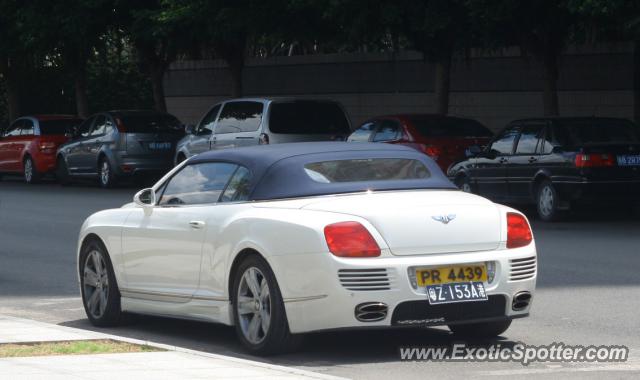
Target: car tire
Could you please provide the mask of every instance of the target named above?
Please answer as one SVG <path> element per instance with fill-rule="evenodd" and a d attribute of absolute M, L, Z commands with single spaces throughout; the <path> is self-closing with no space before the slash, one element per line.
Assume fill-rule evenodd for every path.
<path fill-rule="evenodd" d="M 550 222 L 558 221 L 561 217 L 561 211 L 559 210 L 560 198 L 558 193 L 550 180 L 543 180 L 536 190 L 536 207 L 539 218 L 543 221 Z"/>
<path fill-rule="evenodd" d="M 123 314 L 121 310 L 121 297 L 112 264 L 107 251 L 103 244 L 97 240 L 91 240 L 83 246 L 80 256 L 80 285 L 83 304 L 86 314 L 89 320 L 94 326 L 103 327 L 114 326 L 120 324 Z"/>
<path fill-rule="evenodd" d="M 64 186 L 65 186 L 70 184 L 70 177 L 67 166 L 65 161 L 62 157 L 58 157 L 56 165 L 56 179 L 58 183 Z"/>
<path fill-rule="evenodd" d="M 473 338 L 492 338 L 500 335 L 507 331 L 511 324 L 512 320 L 506 320 L 504 321 L 487 322 L 464 324 L 457 324 L 448 326 L 453 333 L 462 337 Z"/>
<path fill-rule="evenodd" d="M 38 172 L 34 162 L 30 156 L 26 156 L 23 162 L 23 176 L 26 183 L 30 184 L 34 184 L 40 182 L 42 175 Z"/>
<path fill-rule="evenodd" d="M 113 172 L 111 165 L 109 161 L 105 156 L 99 161 L 98 172 L 98 177 L 99 183 L 102 188 L 111 188 L 115 186 L 116 180 L 115 174 Z"/>
<path fill-rule="evenodd" d="M 458 188 L 464 192 L 471 193 L 473 192 L 471 183 L 469 177 L 465 175 L 462 175 L 456 179 L 455 183 Z"/>
<path fill-rule="evenodd" d="M 282 297 L 275 276 L 266 261 L 258 255 L 252 255 L 243 260 L 235 272 L 231 293 L 235 330 L 241 342 L 252 354 L 261 355 L 272 355 L 291 351 L 300 343 L 301 337 L 290 333 L 289 326 Z M 254 294 L 251 289 L 255 289 L 258 294 Z"/>

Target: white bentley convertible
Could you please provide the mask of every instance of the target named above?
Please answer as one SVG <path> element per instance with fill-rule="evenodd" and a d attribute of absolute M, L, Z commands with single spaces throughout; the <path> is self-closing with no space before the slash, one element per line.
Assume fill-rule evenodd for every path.
<path fill-rule="evenodd" d="M 188 159 L 169 173 L 152 188 L 137 193 L 132 204 L 94 214 L 86 220 L 79 235 L 78 262 L 80 285 L 87 316 L 97 326 L 116 325 L 124 312 L 186 318 L 234 325 L 243 344 L 253 353 L 266 354 L 286 350 L 303 333 L 328 329 L 447 325 L 457 335 L 494 336 L 505 332 L 514 318 L 528 316 L 536 281 L 536 249 L 527 219 L 520 212 L 461 191 L 451 184 L 430 158 L 411 149 L 385 144 L 299 143 L 210 152 Z"/>

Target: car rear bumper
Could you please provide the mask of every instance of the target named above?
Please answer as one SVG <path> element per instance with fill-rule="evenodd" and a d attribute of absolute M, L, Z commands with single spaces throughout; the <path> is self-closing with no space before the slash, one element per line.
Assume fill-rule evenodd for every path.
<path fill-rule="evenodd" d="M 533 295 L 536 283 L 537 267 L 531 275 L 522 279 L 512 279 L 512 260 L 527 259 L 536 260 L 535 244 L 516 249 L 479 252 L 370 259 L 340 259 L 329 254 L 288 255 L 269 258 L 276 273 L 284 300 L 290 328 L 294 334 L 322 330 L 364 328 L 383 328 L 421 326 L 432 326 L 495 320 L 505 320 L 527 316 L 531 306 L 530 302 L 525 308 L 514 310 L 512 306 L 515 295 L 525 291 Z M 496 270 L 494 280 L 484 284 L 490 300 L 430 305 L 424 288 L 420 289 L 413 285 L 409 273 L 418 268 L 482 262 L 494 262 Z M 389 288 L 384 290 L 350 290 L 340 283 L 338 270 L 356 270 L 385 268 L 389 279 Z M 356 307 L 366 303 L 385 304 L 387 311 L 384 318 L 376 321 L 364 322 L 356 318 Z"/>
<path fill-rule="evenodd" d="M 640 201 L 640 180 L 624 181 L 618 181 L 613 180 L 609 181 L 590 181 L 580 182 L 556 183 L 558 189 L 563 199 L 574 201 L 618 202 L 622 202 L 632 200 Z"/>
<path fill-rule="evenodd" d="M 42 153 L 34 154 L 33 157 L 36 170 L 40 173 L 50 173 L 55 171 L 56 167 L 56 156 L 55 151 L 50 154 Z"/>
<path fill-rule="evenodd" d="M 121 177 L 146 174 L 164 174 L 170 170 L 173 166 L 172 157 L 144 157 L 121 154 L 116 156 L 115 169 L 115 174 Z"/>

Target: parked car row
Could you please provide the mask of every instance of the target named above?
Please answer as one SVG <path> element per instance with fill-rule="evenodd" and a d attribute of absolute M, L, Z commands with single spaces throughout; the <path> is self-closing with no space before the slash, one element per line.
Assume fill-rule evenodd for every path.
<path fill-rule="evenodd" d="M 640 185 L 640 134 L 637 127 L 629 120 L 612 118 L 546 118 L 515 120 L 494 137 L 489 129 L 473 119 L 424 114 L 403 114 L 374 117 L 353 130 L 344 108 L 336 101 L 293 98 L 242 98 L 224 101 L 214 105 L 195 126 L 184 126 L 174 115 L 153 111 L 113 111 L 98 113 L 85 120 L 66 115 L 43 115 L 16 119 L 0 136 L 0 173 L 21 173 L 27 183 L 35 183 L 47 174 L 54 174 L 63 185 L 77 178 L 96 178 L 102 187 L 112 187 L 118 180 L 128 177 L 163 174 L 184 160 L 206 151 L 256 145 L 314 141 L 376 142 L 407 146 L 430 156 L 459 188 L 484 196 L 498 202 L 535 204 L 541 219 L 549 221 L 556 220 L 576 205 L 597 200 L 636 201 Z"/>
<path fill-rule="evenodd" d="M 504 129 L 483 149 L 477 146 L 470 147 L 470 157 L 452 165 L 448 171 L 449 178 L 465 191 L 479 194 L 495 201 L 509 203 L 534 204 L 541 219 L 547 221 L 557 220 L 576 206 L 594 201 L 623 203 L 632 206 L 639 201 L 640 185 L 640 132 L 635 124 L 625 119 L 609 118 L 557 118 L 526 119 L 513 121 Z"/>

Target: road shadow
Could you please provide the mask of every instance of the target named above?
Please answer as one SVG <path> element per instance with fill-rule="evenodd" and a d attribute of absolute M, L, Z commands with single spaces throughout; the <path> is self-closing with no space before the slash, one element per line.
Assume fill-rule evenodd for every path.
<path fill-rule="evenodd" d="M 498 343 L 505 348 L 519 343 L 502 337 L 482 340 L 464 340 L 452 334 L 445 328 L 410 328 L 375 330 L 357 330 L 306 334 L 302 345 L 296 352 L 274 356 L 260 357 L 249 355 L 240 344 L 233 327 L 216 324 L 155 317 L 135 316 L 129 324 L 116 328 L 96 328 L 83 319 L 60 323 L 65 326 L 111 334 L 123 337 L 145 340 L 195 350 L 280 365 L 305 367 L 311 370 L 316 367 L 392 362 L 400 361 L 399 347 L 449 347 L 458 343 L 466 343 L 474 347 L 486 347 Z"/>

